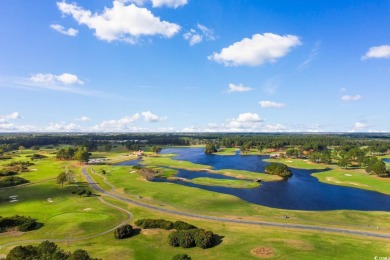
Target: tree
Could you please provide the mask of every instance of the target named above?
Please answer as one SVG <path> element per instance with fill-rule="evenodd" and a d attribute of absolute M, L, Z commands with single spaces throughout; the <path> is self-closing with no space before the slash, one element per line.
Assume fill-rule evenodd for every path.
<path fill-rule="evenodd" d="M 125 225 L 124 225 L 115 229 L 114 234 L 115 238 L 118 239 L 122 239 L 126 238 L 131 237 L 133 233 L 133 229 L 131 225 L 127 224 Z"/>
<path fill-rule="evenodd" d="M 215 144 L 213 143 L 208 143 L 207 145 L 206 143 L 205 149 L 205 153 L 207 154 L 211 154 L 217 152 L 217 148 Z"/>
<path fill-rule="evenodd" d="M 90 155 L 88 151 L 87 147 L 78 147 L 73 158 L 77 160 L 81 163 L 87 163 L 89 159 Z"/>
<path fill-rule="evenodd" d="M 107 152 L 111 151 L 112 147 L 113 147 L 111 143 L 109 142 L 107 142 L 104 146 L 104 150 Z"/>
<path fill-rule="evenodd" d="M 186 254 L 177 254 L 179 255 L 175 255 L 172 259 L 173 260 L 191 260 L 191 257 Z"/>
<path fill-rule="evenodd" d="M 38 259 L 37 257 L 38 255 L 36 247 L 35 247 L 31 245 L 26 245 L 28 246 L 17 246 L 12 249 L 8 254 L 6 258 L 6 260 L 11 260 L 30 259 Z"/>
<path fill-rule="evenodd" d="M 21 146 L 18 147 L 19 152 L 22 153 L 25 148 L 22 144 Z"/>
<path fill-rule="evenodd" d="M 269 174 L 276 175 L 280 176 L 284 178 L 290 177 L 292 176 L 292 172 L 289 170 L 287 165 L 280 163 L 269 163 L 265 168 L 265 173 Z"/>
<path fill-rule="evenodd" d="M 162 148 L 161 146 L 153 146 L 152 149 L 153 152 L 157 154 L 159 154 L 161 152 Z"/>
<path fill-rule="evenodd" d="M 57 177 L 57 184 L 61 184 L 63 188 L 63 184 L 68 180 L 68 177 L 66 173 L 65 172 L 61 172 Z"/>
<path fill-rule="evenodd" d="M 387 171 L 386 170 L 386 166 L 384 162 L 380 160 L 378 160 L 378 161 L 374 163 L 372 167 L 372 171 L 380 177 L 385 177 L 389 175 Z"/>
<path fill-rule="evenodd" d="M 90 260 L 92 259 L 89 255 L 87 251 L 82 249 L 78 249 L 76 250 L 75 250 L 69 259 L 74 260 Z"/>
<path fill-rule="evenodd" d="M 37 246 L 37 251 L 40 256 L 39 260 L 40 259 L 45 260 L 51 260 L 56 252 L 58 247 L 55 243 L 47 241 L 45 241 L 43 242 Z"/>

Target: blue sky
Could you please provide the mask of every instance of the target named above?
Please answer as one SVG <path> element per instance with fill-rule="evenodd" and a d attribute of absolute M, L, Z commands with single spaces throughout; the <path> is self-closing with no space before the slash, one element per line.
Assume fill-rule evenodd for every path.
<path fill-rule="evenodd" d="M 390 1 L 334 0 L 300 1 L 176 0 L 26 1 L 18 0 L 2 0 L 0 6 L 0 132 L 42 131 L 47 132 L 106 132 L 187 131 L 194 132 L 213 131 L 236 132 L 390 132 L 389 108 L 390 80 Z"/>

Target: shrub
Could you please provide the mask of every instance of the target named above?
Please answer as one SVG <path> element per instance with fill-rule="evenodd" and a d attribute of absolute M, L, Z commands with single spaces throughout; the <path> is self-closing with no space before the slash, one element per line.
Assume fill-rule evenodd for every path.
<path fill-rule="evenodd" d="M 290 177 L 292 176 L 292 172 L 289 170 L 287 165 L 280 163 L 273 163 L 275 162 L 268 164 L 265 168 L 265 173 L 274 175 L 278 175 L 284 178 Z"/>
<path fill-rule="evenodd" d="M 86 196 L 91 196 L 92 194 L 92 192 L 91 191 L 87 191 L 86 194 Z"/>
<path fill-rule="evenodd" d="M 197 227 L 182 221 L 177 221 L 173 223 L 173 228 L 177 230 L 183 230 L 196 229 Z"/>
<path fill-rule="evenodd" d="M 131 225 L 127 224 L 126 225 L 119 227 L 114 231 L 114 235 L 116 239 L 122 239 L 130 237 L 133 233 L 133 229 Z"/>
<path fill-rule="evenodd" d="M 210 231 L 206 231 L 202 229 L 192 229 L 188 230 L 181 230 L 173 232 L 169 235 L 168 242 L 170 245 L 175 247 L 180 246 L 186 248 L 197 246 L 198 247 L 205 249 L 213 246 L 215 242 L 215 235 Z"/>
<path fill-rule="evenodd" d="M 148 229 L 159 228 L 167 230 L 169 230 L 173 228 L 173 222 L 162 219 L 141 219 L 137 221 L 136 220 L 135 224 L 140 227 L 144 229 Z"/>
<path fill-rule="evenodd" d="M 16 176 L 8 176 L 0 179 L 0 188 L 4 187 L 8 187 L 15 186 L 26 183 L 30 182 L 29 181 L 23 178 Z"/>
<path fill-rule="evenodd" d="M 172 259 L 173 260 L 191 260 L 191 257 L 186 254 L 177 254 L 179 255 L 175 255 Z"/>
<path fill-rule="evenodd" d="M 83 190 L 79 190 L 78 193 L 78 195 L 82 196 L 83 195 L 87 192 L 86 191 L 84 188 Z"/>
<path fill-rule="evenodd" d="M 19 231 L 20 231 L 24 232 L 29 231 L 35 228 L 37 224 L 36 220 L 29 217 L 15 215 L 15 216 L 8 217 L 2 218 L 4 217 L 0 217 L 0 232 L 8 231 L 6 230 L 8 229 L 18 227 Z"/>

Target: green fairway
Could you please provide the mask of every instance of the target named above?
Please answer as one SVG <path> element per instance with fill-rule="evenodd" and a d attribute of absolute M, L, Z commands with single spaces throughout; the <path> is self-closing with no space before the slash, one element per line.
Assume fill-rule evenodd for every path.
<path fill-rule="evenodd" d="M 196 184 L 214 186 L 221 186 L 233 188 L 255 188 L 260 186 L 260 183 L 253 181 L 238 180 L 220 179 L 202 177 L 200 178 L 195 178 L 189 181 Z"/>

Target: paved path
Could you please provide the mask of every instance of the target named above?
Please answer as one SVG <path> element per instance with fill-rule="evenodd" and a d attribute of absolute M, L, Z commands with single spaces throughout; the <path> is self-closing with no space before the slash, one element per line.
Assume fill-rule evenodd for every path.
<path fill-rule="evenodd" d="M 217 221 L 219 222 L 238 223 L 256 225 L 275 227 L 289 228 L 296 229 L 314 231 L 332 232 L 335 233 L 352 235 L 365 236 L 379 238 L 385 238 L 390 239 L 390 234 L 380 233 L 339 228 L 326 227 L 320 226 L 297 224 L 282 223 L 261 221 L 256 221 L 239 219 L 235 219 L 216 217 L 203 215 L 175 210 L 163 208 L 145 203 L 134 200 L 127 197 L 124 197 L 111 192 L 105 190 L 96 184 L 88 172 L 88 167 L 83 167 L 82 171 L 88 182 L 91 187 L 95 190 L 110 197 L 145 208 L 150 209 L 161 212 L 172 214 L 200 219 Z"/>

